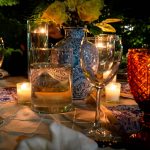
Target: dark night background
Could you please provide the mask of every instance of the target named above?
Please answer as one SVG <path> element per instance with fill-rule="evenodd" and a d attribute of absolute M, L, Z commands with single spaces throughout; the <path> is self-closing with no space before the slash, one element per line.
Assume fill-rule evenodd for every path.
<path fill-rule="evenodd" d="M 27 41 L 26 32 L 26 24 L 27 20 L 32 14 L 36 10 L 40 10 L 43 6 L 52 2 L 52 0 L 19 0 L 19 4 L 12 6 L 0 6 L 0 34 L 3 38 L 5 43 L 5 47 L 9 47 L 15 49 L 20 49 L 21 53 L 13 51 L 12 55 L 6 57 L 2 67 L 7 70 L 12 75 L 26 75 L 27 71 L 27 52 L 26 39 Z M 129 48 L 138 47 L 142 47 L 144 43 L 145 44 L 149 45 L 150 43 L 149 37 L 150 33 L 150 20 L 149 5 L 147 0 L 138 1 L 132 0 L 104 0 L 106 6 L 103 10 L 102 17 L 100 18 L 104 19 L 113 17 L 114 18 L 120 18 L 123 20 L 122 22 L 117 24 L 113 24 L 117 31 L 116 33 L 122 35 L 123 44 L 124 48 L 124 54 L 125 56 Z M 130 26 L 134 26 L 134 30 L 131 31 L 125 28 L 126 25 Z"/>

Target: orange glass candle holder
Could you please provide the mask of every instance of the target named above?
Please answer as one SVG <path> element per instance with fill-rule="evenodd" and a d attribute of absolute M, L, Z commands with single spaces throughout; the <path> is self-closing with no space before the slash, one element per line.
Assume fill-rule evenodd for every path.
<path fill-rule="evenodd" d="M 132 95 L 133 93 L 134 98 L 142 112 L 143 112 L 143 115 L 140 120 L 141 126 L 141 131 L 138 132 L 133 134 L 130 136 L 128 145 L 132 145 L 133 144 L 135 148 L 135 144 L 133 143 L 136 143 L 136 146 L 140 149 L 150 149 L 150 49 L 146 48 L 139 48 L 137 49 L 129 49 L 128 52 L 127 68 L 128 72 L 128 80 L 130 87 Z"/>
<path fill-rule="evenodd" d="M 138 49 L 129 49 L 128 52 L 128 66 L 127 64 L 128 72 L 128 81 L 130 86 L 131 92 L 133 95 L 135 100 L 139 106 L 139 107 L 144 113 L 143 120 L 146 124 L 146 125 L 150 126 L 150 49 L 147 49 L 142 48 Z"/>

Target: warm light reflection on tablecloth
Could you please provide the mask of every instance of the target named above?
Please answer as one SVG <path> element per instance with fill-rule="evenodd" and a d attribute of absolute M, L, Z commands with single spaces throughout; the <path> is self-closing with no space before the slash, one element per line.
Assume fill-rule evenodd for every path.
<path fill-rule="evenodd" d="M 11 144 L 12 150 L 16 145 L 18 141 L 18 140 L 21 136 L 30 137 L 37 134 L 41 136 L 43 136 L 49 138 L 48 128 L 48 124 L 53 121 L 59 122 L 70 128 L 83 132 L 85 128 L 86 128 L 91 125 L 93 120 L 94 120 L 94 108 L 90 107 L 86 107 L 89 106 L 84 102 L 86 101 L 76 101 L 76 105 L 77 107 L 74 111 L 66 113 L 58 114 L 42 114 L 40 115 L 34 112 L 27 106 L 17 105 L 17 103 L 15 99 L 14 101 L 10 100 L 12 101 L 2 102 L 0 104 L 0 112 L 1 116 L 3 116 L 5 120 L 5 122 L 0 128 L 0 149 L 6 149 L 11 150 L 9 145 L 7 144 L 9 143 Z M 127 132 L 131 132 L 139 129 L 138 122 L 139 117 L 135 117 L 140 113 L 138 108 L 136 104 L 135 106 L 134 100 L 129 99 L 124 99 L 120 101 L 120 105 L 114 106 L 106 106 L 108 107 L 102 106 L 102 110 L 105 114 L 104 118 L 102 113 L 103 120 L 103 124 L 107 126 L 109 128 L 113 128 L 115 132 L 122 133 L 118 130 L 120 130 L 124 127 L 125 131 Z M 130 124 L 126 124 L 127 126 L 122 126 L 125 125 L 120 123 L 122 123 L 122 119 L 124 119 L 124 123 L 125 122 Z M 15 94 L 15 89 L 12 89 L 12 92 L 14 96 Z M 123 106 L 124 100 L 126 104 L 129 102 L 129 105 L 124 105 Z M 131 100 L 133 104 L 131 107 Z M 136 121 L 136 126 L 134 126 L 134 125 Z M 2 92 L 1 89 L 0 92 Z"/>

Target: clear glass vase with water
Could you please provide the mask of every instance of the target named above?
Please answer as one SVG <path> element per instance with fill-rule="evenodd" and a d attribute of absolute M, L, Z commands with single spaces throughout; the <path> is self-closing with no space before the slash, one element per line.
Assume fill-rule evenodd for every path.
<path fill-rule="evenodd" d="M 34 111 L 41 113 L 59 113 L 63 112 L 70 111 L 72 102 L 72 51 L 71 49 L 53 48 L 48 48 L 48 24 L 46 23 L 35 24 L 32 22 L 28 23 L 28 45 L 29 73 L 29 78 L 31 82 L 32 91 L 31 98 L 31 105 Z"/>

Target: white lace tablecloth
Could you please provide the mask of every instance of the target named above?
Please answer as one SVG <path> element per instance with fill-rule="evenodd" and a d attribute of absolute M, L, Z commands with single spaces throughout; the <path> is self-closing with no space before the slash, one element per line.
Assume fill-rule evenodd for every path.
<path fill-rule="evenodd" d="M 48 128 L 50 122 L 55 121 L 64 125 L 72 129 L 77 130 L 83 132 L 87 127 L 91 125 L 94 120 L 94 113 L 95 115 L 94 109 L 92 106 L 85 104 L 85 101 L 76 101 L 75 104 L 76 107 L 74 111 L 66 113 L 58 114 L 38 114 L 32 111 L 28 106 L 18 105 L 17 102 L 16 92 L 16 88 L 10 87 L 12 88 L 0 88 L 0 114 L 4 119 L 4 123 L 0 127 L 0 150 L 14 150 L 15 148 L 22 139 L 32 137 L 38 135 L 49 139 L 50 137 Z M 122 134 L 127 133 L 131 133 L 139 130 L 140 128 L 139 123 L 138 123 L 141 113 L 138 107 L 133 99 L 128 99 L 120 99 L 120 103 L 113 105 L 106 105 L 101 107 L 104 114 L 101 114 L 102 121 L 104 125 L 111 129 L 111 128 L 115 129 L 114 131 Z"/>

